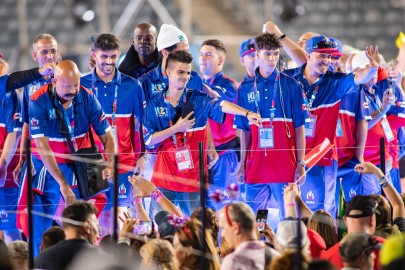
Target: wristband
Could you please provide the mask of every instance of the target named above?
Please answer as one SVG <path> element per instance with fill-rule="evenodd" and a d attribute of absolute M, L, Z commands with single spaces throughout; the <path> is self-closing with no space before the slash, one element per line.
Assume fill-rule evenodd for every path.
<path fill-rule="evenodd" d="M 300 160 L 296 163 L 298 164 L 305 168 L 307 164 L 304 162 L 306 161 Z"/>
<path fill-rule="evenodd" d="M 153 190 L 155 191 L 152 191 L 151 195 L 152 199 L 158 203 L 160 203 L 158 202 L 162 199 L 163 195 L 161 191 L 157 189 Z"/>
<path fill-rule="evenodd" d="M 246 119 L 247 117 L 250 112 L 251 111 L 247 111 L 245 115 Z"/>
<path fill-rule="evenodd" d="M 143 158 L 146 162 L 148 159 L 147 154 L 145 153 L 141 155 L 140 154 L 139 158 Z"/>
<path fill-rule="evenodd" d="M 295 203 L 293 202 L 289 203 L 287 203 L 286 202 L 285 207 L 295 207 Z"/>
<path fill-rule="evenodd" d="M 135 204 L 136 203 L 140 203 L 142 201 L 141 198 L 135 198 L 134 203 Z"/>
<path fill-rule="evenodd" d="M 280 41 L 281 41 L 287 36 L 284 34 L 282 35 L 277 39 Z"/>
<path fill-rule="evenodd" d="M 389 185 L 387 184 L 389 183 L 387 178 L 384 176 L 380 178 L 379 181 L 380 186 L 384 188 Z"/>

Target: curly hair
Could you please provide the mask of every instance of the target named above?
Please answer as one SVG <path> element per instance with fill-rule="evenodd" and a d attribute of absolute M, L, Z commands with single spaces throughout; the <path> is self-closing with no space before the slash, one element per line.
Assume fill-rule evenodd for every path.
<path fill-rule="evenodd" d="M 282 47 L 280 42 L 278 38 L 273 34 L 265 33 L 259 35 L 254 38 L 255 43 L 255 47 L 257 51 L 265 49 L 269 50 L 273 50 L 278 49 Z"/>
<path fill-rule="evenodd" d="M 110 51 L 115 50 L 120 50 L 120 40 L 115 36 L 111 34 L 105 33 L 98 35 L 93 44 L 92 43 L 94 50 Z"/>

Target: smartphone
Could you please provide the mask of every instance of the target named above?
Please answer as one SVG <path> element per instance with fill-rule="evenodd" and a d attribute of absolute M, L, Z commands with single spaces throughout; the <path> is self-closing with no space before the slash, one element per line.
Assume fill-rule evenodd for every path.
<path fill-rule="evenodd" d="M 182 107 L 182 118 L 185 118 L 190 112 L 194 112 L 194 104 L 191 102 L 183 102 Z M 194 119 L 194 114 L 192 114 L 190 118 L 189 119 L 189 120 Z"/>
<path fill-rule="evenodd" d="M 141 235 L 147 235 L 151 234 L 152 230 L 152 223 L 149 221 L 140 221 L 139 223 L 135 225 L 134 230 L 134 234 Z"/>
<path fill-rule="evenodd" d="M 261 234 L 265 228 L 265 227 L 267 220 L 268 214 L 268 210 L 266 209 L 260 209 L 257 211 L 256 220 L 258 229 Z"/>

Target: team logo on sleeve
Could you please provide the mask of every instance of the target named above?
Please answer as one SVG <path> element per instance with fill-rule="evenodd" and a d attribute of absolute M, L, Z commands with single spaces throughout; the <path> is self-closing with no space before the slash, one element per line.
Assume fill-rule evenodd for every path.
<path fill-rule="evenodd" d="M 368 109 L 369 107 L 369 103 L 366 101 L 362 103 L 362 108 L 364 109 Z"/>
<path fill-rule="evenodd" d="M 154 110 L 155 108 L 155 113 L 157 117 L 167 117 L 168 115 L 167 108 L 163 107 L 155 107 Z"/>
<path fill-rule="evenodd" d="M 307 200 L 306 201 L 307 204 L 312 204 L 316 203 L 314 201 L 315 197 L 313 192 L 311 191 L 313 190 L 311 190 L 307 192 L 306 197 Z"/>
<path fill-rule="evenodd" d="M 30 122 L 31 124 L 31 130 L 34 130 L 39 129 L 39 123 L 38 119 L 34 118 L 31 118 Z"/>
<path fill-rule="evenodd" d="M 21 121 L 21 113 L 14 113 L 12 117 L 13 121 L 17 120 L 20 121 Z"/>

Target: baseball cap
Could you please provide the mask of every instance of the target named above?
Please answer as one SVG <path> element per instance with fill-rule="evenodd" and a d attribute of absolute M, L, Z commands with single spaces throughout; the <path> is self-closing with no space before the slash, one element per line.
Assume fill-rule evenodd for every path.
<path fill-rule="evenodd" d="M 158 227 L 158 231 L 161 238 L 163 239 L 168 236 L 174 236 L 175 232 L 175 227 L 171 225 L 168 221 L 168 216 L 169 218 L 170 213 L 166 211 L 159 211 L 155 216 L 155 223 L 156 223 Z"/>
<path fill-rule="evenodd" d="M 388 238 L 384 243 L 379 254 L 379 260 L 383 270 L 405 269 L 405 234 L 398 234 L 400 235 L 395 235 Z"/>
<path fill-rule="evenodd" d="M 334 52 L 332 53 L 332 57 L 341 57 L 343 55 L 342 50 L 343 50 L 342 48 L 342 44 L 340 40 L 335 38 L 332 38 L 331 36 L 330 40 L 335 43 L 336 43 L 338 51 L 339 52 Z"/>
<path fill-rule="evenodd" d="M 340 243 L 339 252 L 343 259 L 349 259 L 358 257 L 363 251 L 377 250 L 381 250 L 381 245 L 376 238 L 365 233 L 359 232 L 355 233 L 350 233 L 343 238 Z"/>
<path fill-rule="evenodd" d="M 255 47 L 254 40 L 253 38 L 249 38 L 248 40 L 243 41 L 239 49 L 239 53 L 240 57 L 242 57 L 247 54 L 256 51 Z"/>
<path fill-rule="evenodd" d="M 332 42 L 328 37 L 324 36 L 320 35 L 322 36 L 315 36 L 309 39 L 306 44 L 306 52 L 309 53 L 313 52 L 328 53 L 335 53 L 339 52 L 336 42 Z"/>
<path fill-rule="evenodd" d="M 355 218 L 361 218 L 371 216 L 376 213 L 377 213 L 377 207 L 378 203 L 377 202 L 373 197 L 364 195 L 360 195 L 356 196 L 348 203 L 346 207 L 345 214 L 346 217 Z M 353 211 L 357 212 L 355 213 L 351 212 Z"/>
<path fill-rule="evenodd" d="M 168 24 L 162 24 L 157 39 L 157 47 L 159 52 L 163 49 L 167 48 L 176 44 L 184 41 L 188 41 L 188 39 L 184 32 L 177 28 L 176 26 Z"/>
<path fill-rule="evenodd" d="M 305 225 L 302 221 L 295 219 L 285 219 L 278 224 L 276 235 L 276 239 L 280 245 L 286 248 L 295 249 L 302 248 L 309 240 L 307 234 L 307 229 Z M 300 226 L 301 234 L 300 247 L 297 246 L 298 239 L 297 238 L 297 234 L 298 226 Z"/>

